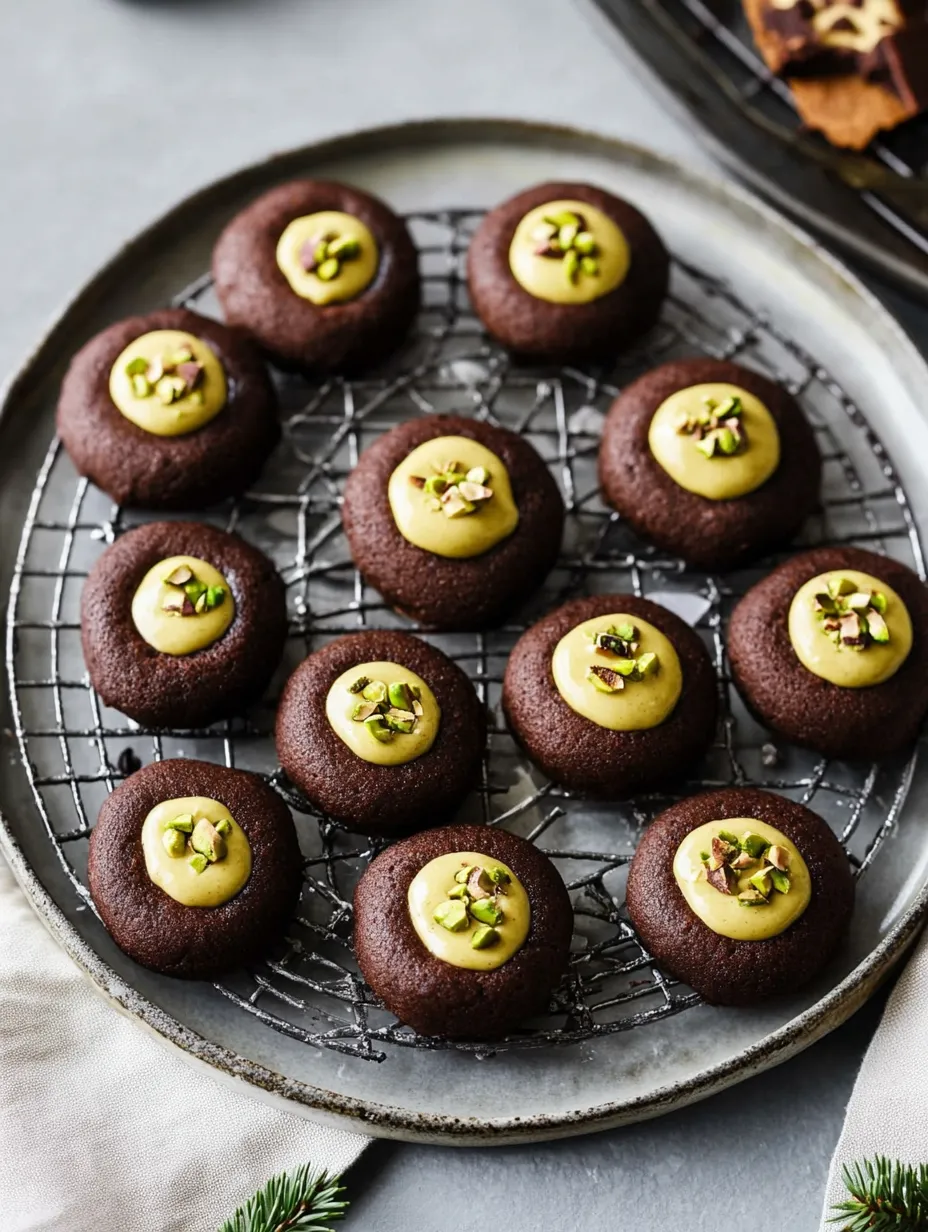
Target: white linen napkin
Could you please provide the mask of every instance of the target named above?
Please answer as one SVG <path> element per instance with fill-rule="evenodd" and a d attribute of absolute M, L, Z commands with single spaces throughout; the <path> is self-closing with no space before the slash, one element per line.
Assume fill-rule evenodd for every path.
<path fill-rule="evenodd" d="M 216 1232 L 224 1218 L 274 1174 L 307 1162 L 341 1172 L 360 1155 L 370 1139 L 270 1108 L 222 1084 L 188 1064 L 108 1004 L 46 931 L 0 856 L 0 1228 L 9 1232 Z"/>
<path fill-rule="evenodd" d="M 928 1054 L 928 933 L 923 935 L 889 999 L 880 1024 L 863 1061 L 847 1109 L 845 1123 L 831 1164 L 821 1228 L 832 1232 L 841 1225 L 828 1223 L 834 1205 L 848 1196 L 841 1176 L 845 1165 L 869 1159 L 878 1154 L 913 1165 L 928 1163 L 928 1068 L 923 1061 Z"/>

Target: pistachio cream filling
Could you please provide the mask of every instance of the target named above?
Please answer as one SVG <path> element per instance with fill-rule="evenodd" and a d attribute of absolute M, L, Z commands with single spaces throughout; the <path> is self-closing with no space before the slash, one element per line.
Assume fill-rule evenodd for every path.
<path fill-rule="evenodd" d="M 338 211 L 323 211 L 293 219 L 280 236 L 276 251 L 277 264 L 294 293 L 320 306 L 349 301 L 363 293 L 375 279 L 379 265 L 379 252 L 373 235 L 367 226 L 354 216 Z"/>
<path fill-rule="evenodd" d="M 438 733 L 441 717 L 439 705 L 429 686 L 418 675 L 398 663 L 372 662 L 358 665 L 341 674 L 332 684 L 326 698 L 326 713 L 329 724 L 342 741 L 358 756 L 370 763 L 386 766 L 404 764 L 421 756 L 430 749 Z"/>
<path fill-rule="evenodd" d="M 657 726 L 669 717 L 682 693 L 682 671 L 678 655 L 669 639 L 654 626 L 638 617 L 617 613 L 594 618 L 575 626 L 556 646 L 552 660 L 552 673 L 558 692 L 570 708 L 601 727 L 619 731 L 641 730 Z"/>
<path fill-rule="evenodd" d="M 513 276 L 523 289 L 536 298 L 559 304 L 581 304 L 593 301 L 611 292 L 625 280 L 631 263 L 631 254 L 625 234 L 604 212 L 585 202 L 570 200 L 556 200 L 531 209 L 519 222 L 510 243 L 509 262 Z"/>
<path fill-rule="evenodd" d="M 789 638 L 798 658 L 809 671 L 835 685 L 850 688 L 863 688 L 882 683 L 898 671 L 910 653 L 913 639 L 911 619 L 903 601 L 894 590 L 872 575 L 849 569 L 832 571 L 811 579 L 798 590 L 791 604 L 788 619 Z"/>
<path fill-rule="evenodd" d="M 111 399 L 121 414 L 142 429 L 154 435 L 170 437 L 191 433 L 206 425 L 225 407 L 227 399 L 227 384 L 224 370 L 216 354 L 203 340 L 183 331 L 159 330 L 142 335 L 129 344 L 117 358 L 110 372 L 109 389 Z"/>
<path fill-rule="evenodd" d="M 525 889 L 508 866 L 483 854 L 471 852 L 453 852 L 434 858 L 417 873 L 408 889 L 408 906 L 412 923 L 422 943 L 434 956 L 454 966 L 475 970 L 491 970 L 501 966 L 515 955 L 525 943 L 531 925 L 531 909 Z"/>
<path fill-rule="evenodd" d="M 518 524 L 519 518 L 507 469 L 499 457 L 480 443 L 462 436 L 432 438 L 415 448 L 392 473 L 388 485 L 388 497 L 396 526 L 402 536 L 417 547 L 441 556 L 460 559 L 482 555 L 511 534 Z"/>
<path fill-rule="evenodd" d="M 687 834 L 676 851 L 673 866 L 673 875 L 689 907 L 713 932 L 736 940 L 763 941 L 782 933 L 804 913 L 812 896 L 810 872 L 796 846 L 777 829 L 757 819 L 734 818 L 706 823 Z"/>
<path fill-rule="evenodd" d="M 681 488 L 710 500 L 737 499 L 759 488 L 777 469 L 780 459 L 780 440 L 776 424 L 768 408 L 756 397 L 740 387 L 725 383 L 704 383 L 679 390 L 664 401 L 653 415 L 649 430 L 649 446 L 656 461 Z"/>
<path fill-rule="evenodd" d="M 224 805 L 211 798 L 187 797 L 164 801 L 148 812 L 142 827 L 142 845 L 148 877 L 178 903 L 192 907 L 216 907 L 232 899 L 248 881 L 252 865 L 251 847 L 244 832 Z"/>
<path fill-rule="evenodd" d="M 225 577 L 208 562 L 189 556 L 174 556 L 159 562 L 146 573 L 134 595 L 131 608 L 132 620 L 140 636 L 160 653 L 178 656 L 188 655 L 204 649 L 219 640 L 230 626 L 235 614 L 235 606 L 230 586 Z"/>

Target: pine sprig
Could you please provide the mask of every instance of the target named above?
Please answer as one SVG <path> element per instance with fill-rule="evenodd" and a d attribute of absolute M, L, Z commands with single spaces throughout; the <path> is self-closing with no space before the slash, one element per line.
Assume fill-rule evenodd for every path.
<path fill-rule="evenodd" d="M 309 1164 L 274 1176 L 241 1207 L 223 1223 L 220 1232 L 331 1232 L 329 1222 L 341 1220 L 349 1204 L 340 1197 L 345 1192 L 340 1183 L 340 1177 L 312 1168 Z"/>
<path fill-rule="evenodd" d="M 847 1200 L 833 1206 L 834 1213 L 828 1222 L 843 1224 L 840 1232 L 928 1232 L 928 1165 L 912 1166 L 878 1156 L 844 1168 L 843 1178 L 850 1196 Z"/>

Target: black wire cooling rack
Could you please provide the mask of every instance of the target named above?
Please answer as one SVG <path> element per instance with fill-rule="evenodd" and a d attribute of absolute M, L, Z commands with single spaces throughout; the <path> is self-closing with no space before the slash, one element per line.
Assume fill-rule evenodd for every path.
<path fill-rule="evenodd" d="M 899 818 L 914 763 L 905 759 L 852 769 L 773 742 L 744 712 L 730 684 L 723 633 L 731 604 L 763 570 L 719 577 L 691 573 L 643 545 L 598 499 L 594 466 L 604 412 L 623 384 L 656 363 L 699 353 L 746 362 L 779 380 L 800 398 L 817 432 L 825 461 L 824 501 L 807 542 L 860 543 L 898 557 L 926 575 L 920 540 L 904 493 L 878 439 L 836 380 L 760 311 L 747 307 L 721 282 L 678 259 L 663 319 L 644 345 L 613 368 L 522 369 L 486 339 L 467 303 L 460 266 L 479 213 L 462 210 L 410 216 L 424 276 L 425 305 L 414 336 L 390 366 L 367 380 L 310 382 L 276 373 L 284 410 L 285 438 L 253 492 L 208 514 L 208 520 L 240 533 L 272 555 L 287 584 L 290 622 L 287 658 L 268 700 L 248 716 L 200 731 L 144 729 L 104 706 L 88 683 L 79 646 L 79 593 L 88 569 L 107 544 L 140 518 L 115 506 L 75 473 L 57 441 L 49 447 L 26 517 L 11 587 L 6 658 L 15 732 L 38 814 L 80 906 L 93 910 L 86 884 L 87 840 L 100 803 L 118 782 L 145 760 L 195 755 L 264 774 L 295 812 L 306 862 L 302 900 L 286 941 L 268 961 L 215 985 L 232 1006 L 298 1041 L 382 1061 L 391 1045 L 487 1052 L 487 1044 L 425 1040 L 391 1019 L 359 977 L 350 946 L 352 886 L 379 845 L 344 834 L 312 809 L 280 772 L 272 747 L 274 700 L 285 676 L 305 654 L 334 636 L 367 627 L 405 627 L 354 570 L 340 526 L 341 484 L 365 446 L 386 428 L 411 417 L 453 408 L 518 430 L 538 448 L 561 485 L 568 513 L 562 558 L 543 590 L 531 598 L 518 621 L 488 633 L 425 635 L 463 666 L 489 708 L 490 727 L 481 780 L 460 819 L 505 826 L 529 838 L 557 862 L 575 901 L 575 931 L 570 970 L 545 1015 L 492 1049 L 545 1047 L 643 1027 L 698 1003 L 696 995 L 662 975 L 637 939 L 624 910 L 624 874 L 643 824 L 672 799 L 702 788 L 754 783 L 811 805 L 834 826 L 860 875 Z M 506 657 L 520 632 L 543 612 L 577 593 L 634 592 L 670 604 L 700 629 L 714 658 L 722 707 L 717 739 L 699 774 L 673 797 L 656 794 L 619 806 L 589 805 L 544 780 L 520 754 L 501 722 L 499 700 Z M 178 294 L 175 302 L 212 314 L 216 308 L 208 275 Z"/>
<path fill-rule="evenodd" d="M 714 152 L 759 189 L 887 276 L 928 300 L 928 113 L 875 140 L 862 155 L 834 149 L 822 138 L 803 129 L 787 84 L 768 70 L 755 45 L 740 0 L 592 0 L 594 4 L 621 33 L 628 47 L 658 76 L 672 97 L 710 138 Z"/>

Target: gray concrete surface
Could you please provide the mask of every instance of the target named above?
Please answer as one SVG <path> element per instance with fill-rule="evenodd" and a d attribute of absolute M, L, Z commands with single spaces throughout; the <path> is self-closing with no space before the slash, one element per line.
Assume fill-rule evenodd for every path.
<path fill-rule="evenodd" d="M 191 189 L 268 152 L 360 126 L 434 114 L 505 114 L 573 122 L 634 138 L 691 162 L 704 161 L 692 134 L 664 114 L 602 40 L 581 0 L 159 0 L 0 0 L 0 38 L 4 67 L 0 83 L 0 380 L 16 365 L 52 313 L 120 242 Z M 878 1018 L 873 1005 L 835 1035 L 785 1067 L 695 1108 L 637 1128 L 540 1147 L 463 1153 L 381 1143 L 368 1152 L 349 1180 L 356 1201 L 348 1225 L 355 1232 L 431 1232 L 455 1226 L 462 1210 L 511 1232 L 594 1229 L 685 1232 L 756 1222 L 793 1232 L 817 1229 L 824 1178 L 859 1060 Z M 928 339 L 928 313 L 905 309 L 905 321 L 924 345 Z"/>

